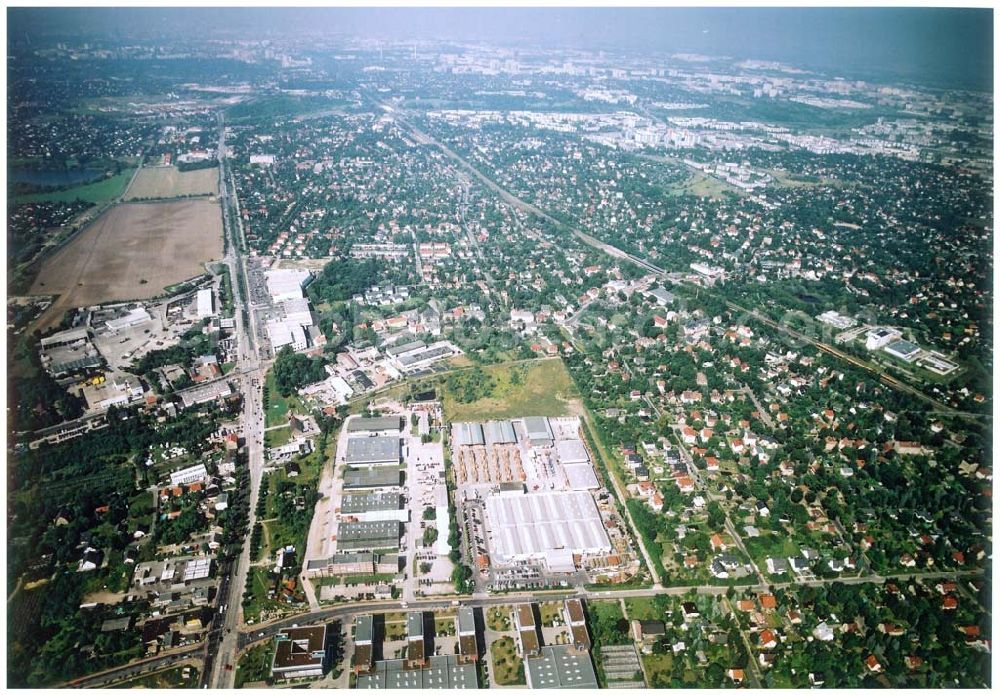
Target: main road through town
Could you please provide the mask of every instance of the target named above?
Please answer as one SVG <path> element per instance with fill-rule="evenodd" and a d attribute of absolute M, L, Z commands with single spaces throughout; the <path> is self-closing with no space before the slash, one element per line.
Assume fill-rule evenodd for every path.
<path fill-rule="evenodd" d="M 256 505 L 263 473 L 264 458 L 263 454 L 264 418 L 262 399 L 263 372 L 254 334 L 254 316 L 248 297 L 244 294 L 248 288 L 245 257 L 241 250 L 246 248 L 242 233 L 242 226 L 234 214 L 235 192 L 229 190 L 224 121 L 220 113 L 218 150 L 220 203 L 222 208 L 224 231 L 228 239 L 225 261 L 229 268 L 234 297 L 237 344 L 237 386 L 243 398 L 243 410 L 241 416 L 242 431 L 247 452 L 250 478 L 248 529 L 252 529 L 256 521 Z M 202 683 L 217 688 L 231 688 L 234 684 L 238 629 L 241 624 L 242 598 L 250 566 L 250 544 L 248 536 L 244 541 L 242 551 L 236 559 L 224 567 L 211 628 L 205 647 L 205 664 Z"/>

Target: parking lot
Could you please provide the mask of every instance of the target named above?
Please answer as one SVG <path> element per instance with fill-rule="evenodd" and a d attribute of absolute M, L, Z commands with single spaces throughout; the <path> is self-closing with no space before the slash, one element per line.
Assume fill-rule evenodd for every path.
<path fill-rule="evenodd" d="M 91 316 L 91 325 L 94 329 L 94 344 L 112 370 L 121 370 L 151 351 L 165 349 L 178 343 L 182 335 L 198 323 L 191 304 L 194 297 L 193 293 L 180 299 L 167 300 L 144 305 L 152 320 L 114 331 L 109 330 L 105 324 L 117 315 L 113 307 L 94 311 Z"/>

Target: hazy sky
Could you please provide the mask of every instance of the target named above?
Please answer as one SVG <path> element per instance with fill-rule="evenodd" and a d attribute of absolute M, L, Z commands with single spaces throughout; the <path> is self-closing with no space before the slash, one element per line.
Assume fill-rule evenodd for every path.
<path fill-rule="evenodd" d="M 792 62 L 804 66 L 855 73 L 866 71 L 928 83 L 992 89 L 993 18 L 991 9 L 875 8 L 627 8 L 345 8 L 103 9 L 65 8 L 44 10 L 8 9 L 8 30 L 14 39 L 29 33 L 102 33 L 170 35 L 180 32 L 189 37 L 208 28 L 231 35 L 261 38 L 276 31 L 338 34 L 382 38 L 430 38 L 467 41 L 492 41 L 540 46 L 556 45 L 590 49 L 649 51 L 689 51 Z"/>

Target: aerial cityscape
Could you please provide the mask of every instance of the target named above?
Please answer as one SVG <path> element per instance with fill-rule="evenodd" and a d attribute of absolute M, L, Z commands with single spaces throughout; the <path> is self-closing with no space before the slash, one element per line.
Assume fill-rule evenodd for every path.
<path fill-rule="evenodd" d="M 20 8 L 7 9 L 7 688 L 988 688 L 992 686 L 993 20 L 992 9 L 752 8 Z"/>

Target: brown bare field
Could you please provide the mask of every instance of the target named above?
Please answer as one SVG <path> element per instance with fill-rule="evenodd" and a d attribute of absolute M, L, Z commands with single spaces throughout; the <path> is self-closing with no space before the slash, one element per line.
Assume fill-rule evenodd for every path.
<path fill-rule="evenodd" d="M 174 198 L 184 196 L 218 194 L 218 167 L 182 172 L 172 165 L 162 167 L 148 167 L 140 170 L 124 196 L 124 200 Z"/>
<path fill-rule="evenodd" d="M 206 272 L 203 263 L 222 258 L 223 252 L 221 212 L 217 203 L 202 199 L 169 202 L 120 204 L 105 212 L 85 230 L 44 262 L 31 289 L 31 294 L 59 294 L 54 303 L 38 320 L 34 329 L 57 324 L 66 309 L 120 300 L 145 299 L 159 295 L 167 287 Z"/>

